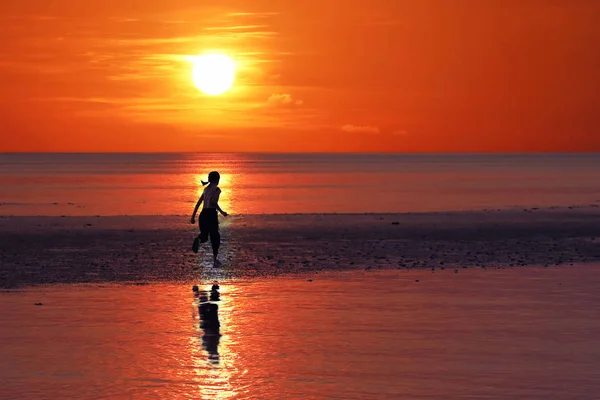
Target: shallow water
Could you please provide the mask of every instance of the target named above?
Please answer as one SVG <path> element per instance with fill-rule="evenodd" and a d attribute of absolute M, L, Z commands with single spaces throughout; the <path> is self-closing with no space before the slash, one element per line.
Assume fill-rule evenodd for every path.
<path fill-rule="evenodd" d="M 202 188 L 200 181 L 213 169 L 222 172 L 222 208 L 234 214 L 412 212 L 470 210 L 490 208 L 563 206 L 593 204 L 600 200 L 600 187 L 596 184 L 600 171 L 600 155 L 593 154 L 289 154 L 0 154 L 0 215 L 156 215 L 191 214 Z"/>
<path fill-rule="evenodd" d="M 600 269 L 592 267 L 445 272 L 414 271 L 354 272 L 248 281 L 222 281 L 220 309 L 221 334 L 218 346 L 218 362 L 203 346 L 203 335 L 191 290 L 191 283 L 137 286 L 105 285 L 63 285 L 0 293 L 2 328 L 0 332 L 0 398 L 23 399 L 70 398 L 269 399 L 295 398 L 338 399 L 597 399 L 600 395 L 600 343 L 597 334 L 600 328 L 599 291 Z"/>

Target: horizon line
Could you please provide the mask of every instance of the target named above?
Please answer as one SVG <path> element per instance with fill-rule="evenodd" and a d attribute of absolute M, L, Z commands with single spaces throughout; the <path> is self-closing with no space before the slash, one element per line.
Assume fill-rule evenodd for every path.
<path fill-rule="evenodd" d="M 533 150 L 531 151 L 422 151 L 400 152 L 358 152 L 336 151 L 310 151 L 306 152 L 288 151 L 278 151 L 274 152 L 270 151 L 204 151 L 0 151 L 0 155 L 25 154 L 287 154 L 303 154 L 307 155 L 312 154 L 348 154 L 356 155 L 360 154 L 373 155 L 467 155 L 471 154 L 502 155 L 516 154 L 527 155 L 553 154 L 557 155 L 562 154 L 600 154 L 600 150 L 564 151 L 539 151 Z"/>

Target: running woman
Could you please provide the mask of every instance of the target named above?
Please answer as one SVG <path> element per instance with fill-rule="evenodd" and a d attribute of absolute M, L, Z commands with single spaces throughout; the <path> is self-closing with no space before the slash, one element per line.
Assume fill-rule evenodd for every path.
<path fill-rule="evenodd" d="M 217 258 L 220 245 L 220 237 L 217 211 L 224 216 L 229 215 L 219 207 L 218 202 L 221 190 L 218 186 L 220 179 L 220 174 L 216 171 L 212 171 L 208 176 L 208 182 L 201 181 L 203 185 L 209 184 L 205 188 L 194 209 L 191 219 L 191 223 L 195 225 L 195 216 L 201 204 L 204 203 L 203 208 L 199 216 L 199 224 L 200 234 L 195 238 L 191 249 L 197 254 L 199 248 L 199 244 L 207 242 L 210 235 L 210 237 L 213 253 L 214 264 L 218 264 Z"/>

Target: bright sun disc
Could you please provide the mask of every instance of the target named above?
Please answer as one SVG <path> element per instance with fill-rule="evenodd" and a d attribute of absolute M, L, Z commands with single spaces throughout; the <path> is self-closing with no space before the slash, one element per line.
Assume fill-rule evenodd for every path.
<path fill-rule="evenodd" d="M 233 83 L 235 75 L 235 65 L 233 61 L 229 56 L 218 54 L 207 54 L 195 58 L 193 62 L 192 79 L 194 84 L 199 90 L 208 95 L 219 95 L 230 89 Z"/>

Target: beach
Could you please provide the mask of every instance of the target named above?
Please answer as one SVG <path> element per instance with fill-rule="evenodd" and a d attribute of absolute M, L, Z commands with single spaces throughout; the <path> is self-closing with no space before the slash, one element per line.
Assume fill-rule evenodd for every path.
<path fill-rule="evenodd" d="M 223 240 L 221 276 L 229 278 L 271 277 L 288 274 L 307 274 L 338 270 L 405 269 L 462 270 L 470 268 L 494 268 L 567 266 L 600 262 L 600 213 L 594 205 L 585 207 L 434 213 L 379 214 L 245 215 L 221 218 L 221 229 Z M 191 253 L 191 243 L 197 232 L 197 226 L 189 224 L 189 216 L 23 217 L 0 217 L 0 287 L 13 288 L 31 285 L 58 283 L 129 282 L 177 281 L 209 276 L 214 270 L 208 244 L 197 254 Z"/>
<path fill-rule="evenodd" d="M 360 271 L 330 272 L 319 275 L 257 279 L 226 279 L 221 282 L 219 309 L 222 335 L 213 347 L 200 327 L 191 287 L 194 283 L 207 290 L 212 282 L 198 279 L 179 283 L 153 283 L 146 285 L 117 285 L 111 284 L 53 285 L 0 293 L 1 342 L 12 345 L 0 347 L 0 359 L 11 368 L 2 368 L 0 397 L 8 399 L 110 398 L 153 399 L 269 399 L 292 398 L 325 399 L 597 399 L 600 392 L 600 376 L 596 367 L 600 352 L 598 337 L 600 272 L 597 264 L 589 266 L 492 270 L 472 269 L 464 271 Z"/>

